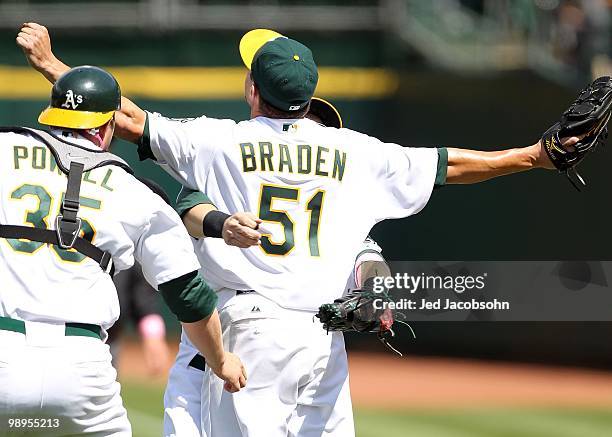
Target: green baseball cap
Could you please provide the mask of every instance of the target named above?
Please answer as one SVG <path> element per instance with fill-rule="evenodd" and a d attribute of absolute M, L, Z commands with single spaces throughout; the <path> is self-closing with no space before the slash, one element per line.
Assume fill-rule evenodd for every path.
<path fill-rule="evenodd" d="M 246 67 L 251 70 L 253 79 L 263 99 L 278 109 L 289 112 L 302 109 L 308 104 L 314 94 L 318 80 L 318 70 L 310 49 L 297 41 L 293 40 L 273 31 L 265 29 L 255 29 L 244 35 L 240 43 L 240 52 Z"/>

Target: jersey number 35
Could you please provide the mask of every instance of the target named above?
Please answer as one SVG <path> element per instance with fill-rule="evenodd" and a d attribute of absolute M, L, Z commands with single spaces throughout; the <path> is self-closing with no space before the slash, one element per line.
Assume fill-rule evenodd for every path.
<path fill-rule="evenodd" d="M 24 184 L 15 189 L 11 194 L 10 199 L 14 201 L 21 201 L 26 197 L 30 196 L 37 200 L 38 206 L 36 210 L 26 210 L 24 220 L 25 224 L 28 224 L 35 228 L 48 229 L 48 217 L 51 211 L 51 206 L 53 202 L 53 198 L 43 186 L 28 184 Z M 32 254 L 42 248 L 46 244 L 41 242 L 31 241 L 24 239 L 7 239 L 8 244 L 17 252 L 29 254 Z M 86 257 L 72 249 L 68 250 L 62 249 L 54 245 L 50 245 L 52 250 L 62 261 L 68 262 L 79 263 L 83 261 Z M 81 237 L 92 242 L 95 236 L 95 230 L 90 222 L 82 218 L 81 229 Z M 94 209 L 101 209 L 101 201 L 84 197 L 80 197 L 80 203 L 82 207 Z M 63 192 L 57 207 L 63 202 Z"/>

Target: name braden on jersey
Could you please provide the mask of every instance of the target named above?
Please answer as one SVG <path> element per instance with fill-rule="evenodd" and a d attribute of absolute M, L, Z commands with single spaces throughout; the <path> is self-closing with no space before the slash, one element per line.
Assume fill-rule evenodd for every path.
<path fill-rule="evenodd" d="M 57 173 L 59 175 L 63 175 L 62 171 L 57 165 L 55 158 L 46 146 L 35 146 L 31 148 L 24 146 L 13 146 L 13 161 L 15 170 L 21 170 L 23 166 L 29 164 L 29 167 L 34 170 L 44 170 Z M 109 191 L 115 191 L 109 184 L 110 179 L 112 175 L 112 168 L 108 168 L 103 178 L 99 181 L 93 179 L 90 171 L 84 172 L 82 181 L 97 185 Z"/>
<path fill-rule="evenodd" d="M 346 165 L 346 152 L 336 149 L 331 150 L 324 146 L 298 145 L 273 144 L 269 142 L 259 142 L 255 144 L 249 142 L 240 143 L 240 147 L 244 172 L 265 171 L 284 173 L 312 174 L 318 176 L 329 177 L 342 181 Z"/>

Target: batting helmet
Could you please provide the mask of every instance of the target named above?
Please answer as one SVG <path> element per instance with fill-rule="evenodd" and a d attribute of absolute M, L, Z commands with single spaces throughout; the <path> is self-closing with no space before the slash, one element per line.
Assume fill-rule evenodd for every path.
<path fill-rule="evenodd" d="M 102 126 L 112 118 L 116 110 L 120 109 L 121 93 L 117 80 L 108 72 L 100 68 L 92 66 L 80 66 L 71 69 L 62 75 L 53 85 L 50 105 L 40 114 L 38 121 L 42 124 L 77 129 L 88 129 Z"/>

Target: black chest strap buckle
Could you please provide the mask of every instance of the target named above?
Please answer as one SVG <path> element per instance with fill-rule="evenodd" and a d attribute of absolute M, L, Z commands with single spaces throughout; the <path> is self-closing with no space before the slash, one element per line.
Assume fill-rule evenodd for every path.
<path fill-rule="evenodd" d="M 60 212 L 56 219 L 56 229 L 59 246 L 64 249 L 71 249 L 80 234 L 82 221 L 78 216 L 80 204 L 80 191 L 81 181 L 84 169 L 84 164 L 72 160 L 67 177 L 67 187 L 65 196 L 61 205 Z"/>

